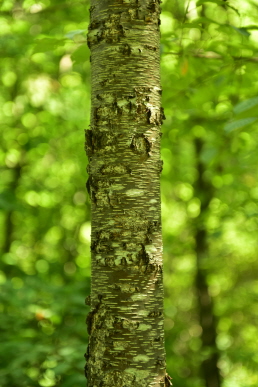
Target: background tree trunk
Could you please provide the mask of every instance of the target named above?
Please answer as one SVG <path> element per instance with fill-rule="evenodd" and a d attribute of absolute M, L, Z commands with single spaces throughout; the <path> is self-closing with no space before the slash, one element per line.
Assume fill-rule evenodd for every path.
<path fill-rule="evenodd" d="M 203 358 L 201 366 L 201 370 L 204 378 L 206 387 L 221 387 L 221 379 L 218 366 L 219 354 L 216 342 L 217 335 L 216 326 L 216 317 L 213 310 L 213 300 L 209 292 L 207 265 L 207 261 L 209 258 L 209 248 L 207 238 L 208 238 L 205 223 L 205 216 L 207 216 L 208 207 L 213 196 L 213 188 L 210 183 L 204 180 L 204 167 L 201 158 L 201 153 L 205 142 L 199 138 L 195 138 L 195 147 L 197 162 L 198 177 L 195 183 L 195 196 L 199 198 L 201 202 L 201 209 L 200 214 L 196 220 L 196 231 L 195 235 L 197 267 L 196 274 L 196 286 L 199 310 L 199 319 L 202 330 L 201 341 L 202 339 L 202 348 Z"/>
<path fill-rule="evenodd" d="M 160 127 L 164 113 L 160 107 L 160 71 L 159 67 L 160 55 L 159 46 L 160 0 L 111 0 L 107 1 L 91 0 L 91 17 L 88 36 L 88 44 L 91 50 L 92 78 L 92 105 L 90 130 L 86 130 L 86 149 L 89 160 L 87 187 L 92 201 L 92 280 L 90 301 L 91 311 L 87 319 L 89 338 L 87 353 L 86 375 L 88 379 L 88 386 L 123 387 L 165 386 L 171 383 L 165 375 L 165 359 L 163 325 L 162 243 L 161 233 L 160 190 L 159 178 L 162 167 L 160 159 Z"/>

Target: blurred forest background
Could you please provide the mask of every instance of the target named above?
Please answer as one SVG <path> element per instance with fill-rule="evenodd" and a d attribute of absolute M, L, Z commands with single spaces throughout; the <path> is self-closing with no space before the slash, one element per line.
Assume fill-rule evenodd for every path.
<path fill-rule="evenodd" d="M 255 0 L 189 0 L 163 0 L 161 22 L 161 59 L 164 109 L 167 118 L 163 126 L 162 153 L 164 165 L 162 176 L 162 196 L 165 275 L 165 326 L 168 371 L 175 387 L 205 387 L 205 382 L 200 370 L 208 358 L 218 361 L 223 387 L 258 387 L 258 262 L 257 258 L 258 244 L 258 147 L 258 6 Z M 90 289 L 90 202 L 85 189 L 87 160 L 84 151 L 84 131 L 89 125 L 90 103 L 90 63 L 86 39 L 89 1 L 53 0 L 1 0 L 0 5 L 0 145 L 0 226 L 1 230 L 0 297 L 1 344 L 0 349 L 0 387 L 18 387 L 51 386 L 73 387 L 84 386 L 84 354 L 87 342 L 85 319 L 88 309 L 83 303 Z"/>

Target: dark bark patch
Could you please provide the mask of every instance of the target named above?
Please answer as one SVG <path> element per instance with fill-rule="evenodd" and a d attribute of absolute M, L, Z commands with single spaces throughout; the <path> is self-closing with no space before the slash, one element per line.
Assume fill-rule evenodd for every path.
<path fill-rule="evenodd" d="M 149 113 L 147 108 L 146 110 L 146 107 L 144 103 L 140 100 L 139 101 L 138 105 L 137 103 L 136 114 L 136 118 L 138 121 L 141 120 L 145 120 L 147 118 L 147 123 L 148 121 L 148 115 Z M 147 113 L 147 117 L 146 116 Z"/>
<path fill-rule="evenodd" d="M 115 207 L 115 206 L 120 204 L 120 197 L 115 193 L 108 193 L 108 199 L 110 208 L 111 207 Z"/>
<path fill-rule="evenodd" d="M 162 315 L 162 311 L 156 310 L 151 311 L 148 315 L 148 317 L 152 317 L 156 318 L 161 316 Z"/>
<path fill-rule="evenodd" d="M 110 85 L 111 83 L 116 81 L 116 74 L 114 73 L 109 75 L 111 76 L 110 77 L 102 80 L 101 82 L 100 80 L 100 85 L 103 89 L 106 86 Z"/>
<path fill-rule="evenodd" d="M 156 0 L 150 0 L 148 5 L 147 9 L 153 13 L 157 12 L 158 9 L 157 8 L 160 3 L 160 1 Z"/>
<path fill-rule="evenodd" d="M 123 330 L 123 329 L 131 331 L 135 331 L 139 326 L 139 322 L 131 320 L 124 318 L 116 317 L 113 325 L 116 330 Z"/>
<path fill-rule="evenodd" d="M 95 21 L 91 23 L 88 28 L 89 31 L 97 29 L 101 26 L 101 22 L 95 22 Z M 90 12 L 92 8 L 92 10 L 96 7 L 90 7 Z"/>
<path fill-rule="evenodd" d="M 99 108 L 97 107 L 95 107 L 93 111 L 93 118 L 94 122 L 97 122 L 98 121 L 100 117 L 99 116 L 99 111 L 98 113 Z"/>
<path fill-rule="evenodd" d="M 114 113 L 118 116 L 121 116 L 123 114 L 123 110 L 118 104 L 116 100 L 112 105 L 112 109 L 113 113 Z"/>
<path fill-rule="evenodd" d="M 164 165 L 163 160 L 159 160 L 157 164 L 158 172 L 158 174 L 161 174 L 163 169 L 163 163 Z"/>
<path fill-rule="evenodd" d="M 129 294 L 138 293 L 140 292 L 140 288 L 129 283 L 125 283 L 121 284 L 117 284 L 113 285 L 113 288 L 125 295 Z"/>
<path fill-rule="evenodd" d="M 90 306 L 91 306 L 91 298 L 89 294 L 85 299 L 85 305 Z"/>
<path fill-rule="evenodd" d="M 160 120 L 162 125 L 163 122 L 166 118 L 164 111 L 164 109 L 162 106 L 160 109 Z"/>
<path fill-rule="evenodd" d="M 130 174 L 131 172 L 130 168 L 127 166 L 121 163 L 116 163 L 118 164 L 108 164 L 103 166 L 100 170 L 101 174 L 104 175 L 113 175 L 111 176 L 117 175 Z"/>
<path fill-rule="evenodd" d="M 159 221 L 149 221 L 147 227 L 146 239 L 146 243 L 148 244 L 152 242 L 152 234 L 160 230 L 161 222 Z"/>
<path fill-rule="evenodd" d="M 96 315 L 101 305 L 101 297 L 99 301 L 99 302 L 92 311 L 88 313 L 88 315 L 86 319 L 87 330 L 89 335 L 91 334 L 93 327 L 93 326 L 95 322 Z"/>
<path fill-rule="evenodd" d="M 99 101 L 102 101 L 103 99 L 101 95 L 99 94 L 97 94 L 96 97 Z"/>
<path fill-rule="evenodd" d="M 114 183 L 112 177 L 107 178 L 95 179 L 90 175 L 87 181 L 86 186 L 88 192 L 92 202 L 93 203 L 97 206 L 104 206 L 113 207 L 120 203 L 120 197 L 116 192 L 112 192 L 111 188 Z M 130 169 L 129 171 L 127 168 L 126 173 L 130 173 Z M 108 173 L 105 174 L 108 175 Z"/>
<path fill-rule="evenodd" d="M 160 230 L 161 222 L 159 221 L 150 221 L 148 222 L 147 231 L 149 233 L 153 233 L 159 230 Z"/>
<path fill-rule="evenodd" d="M 86 153 L 89 158 L 92 156 L 93 152 L 93 134 L 92 130 L 85 130 L 85 149 Z"/>
<path fill-rule="evenodd" d="M 96 204 L 97 200 L 96 201 L 96 196 L 97 186 L 92 176 L 89 176 L 88 181 L 87 179 L 86 185 L 87 191 L 92 202 Z"/>
<path fill-rule="evenodd" d="M 148 50 L 150 50 L 156 52 L 157 52 L 158 48 L 159 47 L 148 45 L 144 45 L 144 48 Z"/>
<path fill-rule="evenodd" d="M 86 353 L 84 355 L 85 361 L 86 359 L 86 364 L 84 368 L 85 377 L 87 378 L 88 376 L 89 371 L 88 366 L 88 362 L 90 355 L 90 349 L 88 344 L 86 351 Z"/>
<path fill-rule="evenodd" d="M 146 157 L 150 156 L 151 148 L 152 148 L 152 144 L 147 137 L 143 134 L 141 135 L 135 135 L 132 139 L 130 146 L 133 152 L 142 156 L 146 156 Z"/>
<path fill-rule="evenodd" d="M 122 37 L 126 36 L 125 35 L 124 26 L 120 23 L 121 15 L 119 14 L 112 14 L 106 19 L 99 22 L 93 21 L 89 26 L 89 31 L 87 37 L 87 43 L 89 48 L 92 48 L 93 46 L 102 42 L 111 43 L 118 43 Z"/>
<path fill-rule="evenodd" d="M 91 6 L 89 9 L 90 16 L 91 16 L 93 12 L 96 7 L 97 6 Z"/>
<path fill-rule="evenodd" d="M 139 261 L 140 266 L 148 266 L 149 262 L 150 262 L 150 258 L 148 253 L 147 253 L 144 245 L 142 243 L 141 248 L 141 249 L 137 256 L 137 257 Z"/>
<path fill-rule="evenodd" d="M 148 5 L 147 8 L 148 13 L 145 17 L 145 21 L 147 22 L 151 22 L 156 23 L 159 27 L 160 23 L 160 14 L 161 10 L 160 5 L 161 1 L 159 0 L 150 0 Z"/>
<path fill-rule="evenodd" d="M 111 267 L 113 268 L 114 266 L 114 260 L 113 256 L 109 257 L 105 257 L 104 262 L 104 266 Z M 111 252 L 112 254 L 113 249 Z"/>
<path fill-rule="evenodd" d="M 95 152 L 100 151 L 104 151 L 106 152 L 115 150 L 115 144 L 117 143 L 118 139 L 119 136 L 114 134 L 114 133 L 106 131 L 98 131 L 95 127 L 94 130 L 85 130 L 85 150 L 88 157 L 90 158 Z"/>
<path fill-rule="evenodd" d="M 145 266 L 142 267 L 143 270 L 142 270 L 145 274 L 149 274 L 153 273 L 155 277 L 156 276 L 160 273 L 162 273 L 162 266 L 152 263 L 150 263 Z M 158 284 L 163 280 L 161 279 L 156 279 L 155 282 L 157 284 Z"/>
<path fill-rule="evenodd" d="M 123 112 L 122 108 L 118 106 L 118 105 L 116 101 L 111 104 L 103 104 L 99 107 L 95 107 L 93 113 L 93 117 L 94 125 L 96 126 L 100 124 L 104 121 L 112 124 L 112 122 L 115 116 L 117 117 L 122 116 Z"/>
<path fill-rule="evenodd" d="M 171 383 L 172 377 L 170 377 L 168 373 L 166 373 L 165 378 L 165 387 L 173 386 L 172 385 L 172 381 Z"/>
<path fill-rule="evenodd" d="M 111 245 L 110 237 L 110 233 L 107 231 L 100 231 L 96 233 L 94 240 L 92 240 L 91 247 L 91 251 L 95 253 L 107 253 L 113 251 L 113 249 Z"/>
<path fill-rule="evenodd" d="M 127 44 L 125 44 L 119 48 L 120 53 L 126 56 L 130 56 L 132 52 L 131 46 L 130 45 L 126 43 Z"/>
<path fill-rule="evenodd" d="M 160 366 L 164 366 L 165 365 L 165 361 L 164 357 L 157 357 L 156 362 L 156 364 Z"/>
<path fill-rule="evenodd" d="M 154 90 L 150 87 L 146 87 L 140 86 L 142 87 L 135 87 L 134 89 L 137 96 L 142 96 L 143 94 L 147 94 L 152 92 Z"/>

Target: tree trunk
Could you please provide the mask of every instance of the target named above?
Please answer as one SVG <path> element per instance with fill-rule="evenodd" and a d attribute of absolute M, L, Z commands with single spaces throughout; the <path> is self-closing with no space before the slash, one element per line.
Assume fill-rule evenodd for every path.
<path fill-rule="evenodd" d="M 4 237 L 2 249 L 1 253 L 4 254 L 8 253 L 10 250 L 13 239 L 14 225 L 12 219 L 12 218 L 14 211 L 14 205 L 11 199 L 11 207 L 6 209 L 6 214 L 4 228 L 3 233 L 4 231 Z M 7 192 L 9 192 L 11 196 L 15 194 L 16 192 L 17 187 L 19 186 L 19 182 L 21 173 L 21 166 L 22 165 L 18 164 L 13 168 L 12 167 L 13 175 L 13 180 L 11 181 Z M 5 265 L 2 261 L 2 264 L 0 264 L 1 269 L 3 264 L 4 266 L 4 270 L 6 274 L 10 275 L 14 267 L 15 266 L 9 265 Z"/>
<path fill-rule="evenodd" d="M 202 329 L 202 334 L 201 338 L 202 342 L 202 352 L 204 359 L 202 360 L 201 369 L 205 382 L 205 387 L 221 387 L 221 380 L 218 365 L 219 355 L 216 343 L 217 334 L 216 329 L 216 321 L 213 309 L 213 301 L 209 293 L 209 288 L 207 278 L 207 261 L 209 258 L 209 250 L 207 242 L 207 232 L 205 226 L 204 220 L 207 214 L 208 207 L 213 195 L 213 189 L 212 185 L 203 179 L 204 171 L 204 167 L 201 161 L 201 154 L 204 143 L 202 139 L 198 138 L 195 141 L 195 146 L 197 161 L 198 178 L 195 184 L 195 196 L 199 198 L 201 202 L 201 211 L 199 216 L 196 220 L 196 232 L 195 236 L 197 265 L 196 278 L 196 285 L 199 308 L 199 315 L 200 325 Z"/>
<path fill-rule="evenodd" d="M 89 160 L 87 186 L 92 202 L 92 240 L 91 244 L 92 266 L 92 281 L 89 302 L 91 310 L 87 318 L 89 341 L 86 357 L 87 363 L 85 369 L 89 387 L 131 387 L 166 386 L 170 384 L 169 378 L 165 372 L 165 362 L 163 316 L 162 250 L 159 177 L 162 167 L 160 156 L 160 126 L 162 122 L 163 112 L 161 107 L 159 32 L 160 0 L 91 0 L 91 18 L 88 35 L 88 44 L 91 51 L 92 77 L 92 98 L 90 130 L 86 130 L 86 149 Z"/>

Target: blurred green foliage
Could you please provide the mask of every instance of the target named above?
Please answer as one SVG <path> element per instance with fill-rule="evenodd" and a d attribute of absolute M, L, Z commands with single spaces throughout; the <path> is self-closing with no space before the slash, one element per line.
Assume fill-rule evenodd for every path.
<path fill-rule="evenodd" d="M 90 97 L 89 92 L 89 54 L 85 47 L 85 30 L 88 24 L 88 4 L 83 2 L 55 1 L 5 1 L 1 3 L 0 31 L 1 59 L 0 65 L 1 91 L 1 107 L 0 111 L 1 129 L 1 169 L 0 212 L 2 253 L 0 279 L 2 288 L 0 299 L 2 340 L 0 354 L 0 386 L 54 386 L 60 384 L 64 387 L 84 385 L 84 354 L 87 341 L 85 318 L 87 310 L 83 302 L 90 288 L 90 266 L 89 255 L 90 233 L 90 203 L 85 191 L 86 171 L 86 158 L 84 150 L 84 130 L 89 122 Z M 66 36 L 69 32 L 79 28 L 82 34 L 73 36 L 73 40 Z M 76 60 L 73 64 L 73 54 Z"/>
<path fill-rule="evenodd" d="M 214 301 L 214 311 L 217 321 L 217 347 L 220 352 L 219 368 L 224 379 L 223 387 L 256 387 L 258 383 L 258 360 L 256 339 L 258 335 L 257 227 L 258 203 L 257 143 L 258 139 L 258 71 L 258 6 L 252 0 L 180 1 L 163 0 L 161 60 L 163 85 L 163 104 L 167 118 L 163 127 L 162 156 L 164 163 L 162 186 L 165 275 L 165 324 L 168 371 L 176 387 L 204 387 L 198 368 L 206 355 L 202 348 L 195 287 L 196 259 L 195 233 L 200 221 L 207 233 L 208 255 L 204 262 L 210 294 Z M 90 287 L 90 204 L 85 188 L 87 160 L 84 151 L 84 131 L 89 123 L 90 100 L 89 81 L 90 73 L 89 52 L 86 45 L 89 5 L 87 1 L 50 0 L 3 0 L 0 5 L 0 124 L 1 128 L 0 171 L 0 239 L 1 251 L 0 274 L 0 310 L 1 316 L 0 387 L 14 386 L 73 387 L 85 384 L 83 356 L 87 342 L 85 319 L 88 309 L 83 304 Z M 203 178 L 210 190 L 197 196 L 195 184 L 198 178 L 198 162 L 203 166 Z M 203 143 L 201 153 L 196 155 L 195 140 Z M 202 214 L 202 202 L 206 196 L 209 209 Z"/>

